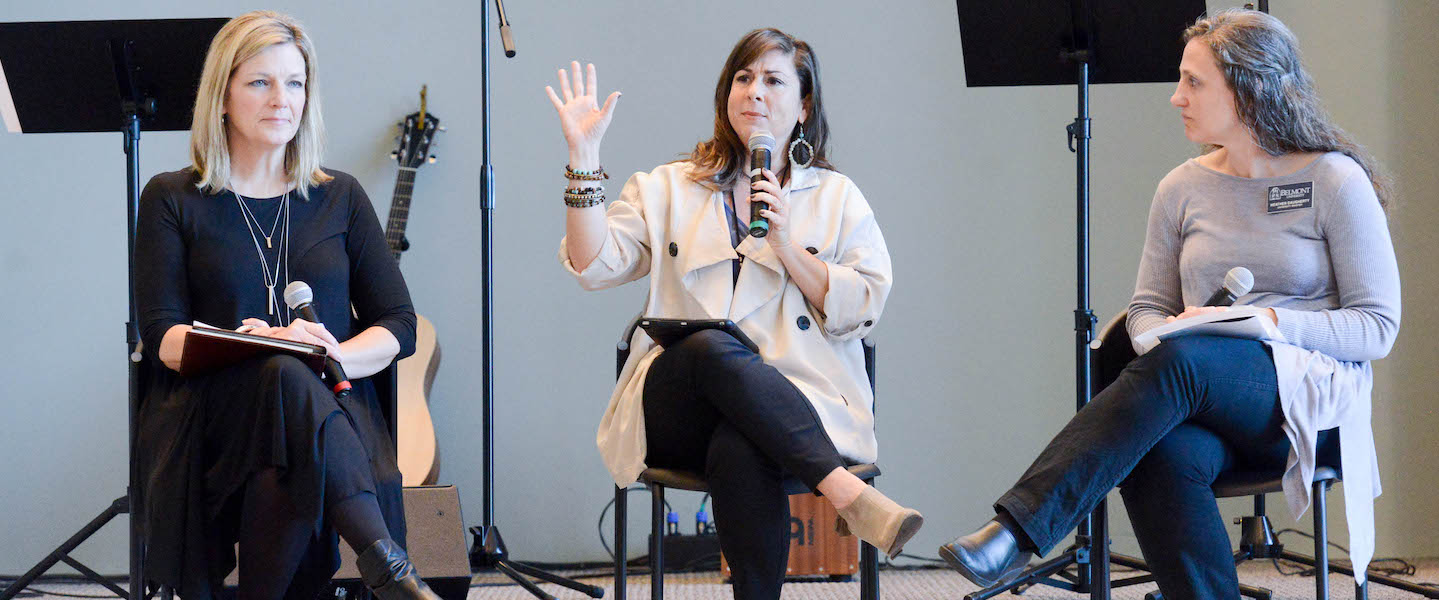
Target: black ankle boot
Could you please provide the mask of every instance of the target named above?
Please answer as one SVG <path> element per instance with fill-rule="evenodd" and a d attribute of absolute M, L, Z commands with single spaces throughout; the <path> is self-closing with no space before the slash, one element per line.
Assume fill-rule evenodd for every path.
<path fill-rule="evenodd" d="M 975 532 L 958 538 L 940 547 L 939 554 L 951 567 L 982 588 L 988 588 L 997 584 L 1008 583 L 1017 577 L 1029 563 L 1034 554 L 1020 549 L 1016 537 L 998 522 L 992 520 Z"/>
<path fill-rule="evenodd" d="M 422 580 L 403 549 L 391 539 L 382 539 L 372 544 L 357 557 L 357 567 L 363 581 L 380 600 L 440 600 L 439 596 L 432 591 Z"/>

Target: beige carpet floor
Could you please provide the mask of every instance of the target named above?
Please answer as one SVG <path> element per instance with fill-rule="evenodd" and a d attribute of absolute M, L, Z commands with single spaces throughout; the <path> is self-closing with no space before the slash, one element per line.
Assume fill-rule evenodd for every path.
<path fill-rule="evenodd" d="M 952 571 L 938 569 L 884 570 L 880 576 L 881 599 L 886 600 L 958 600 L 977 588 Z M 1274 600 L 1314 599 L 1314 582 L 1312 577 L 1280 575 L 1268 561 L 1248 563 L 1240 567 L 1240 580 L 1246 584 L 1269 588 L 1274 591 Z M 716 571 L 666 575 L 665 597 L 669 600 L 719 600 L 731 598 L 729 587 Z M 792 582 L 784 585 L 783 600 L 853 600 L 858 598 L 858 584 L 854 582 Z M 526 600 L 533 597 L 500 575 L 482 573 L 475 578 L 467 600 Z M 99 585 L 41 582 L 23 595 L 23 599 L 64 600 L 70 598 L 114 598 Z M 1041 586 L 1030 589 L 1021 596 L 1002 594 L 996 598 L 1021 598 L 1033 600 L 1079 599 L 1087 596 Z M 1439 583 L 1439 558 L 1412 561 L 1418 569 L 1414 575 L 1401 577 L 1409 581 Z M 1403 600 L 1424 598 L 1417 594 L 1371 584 L 1369 597 L 1373 600 Z M 1353 580 L 1339 575 L 1331 575 L 1331 598 L 1337 600 L 1354 598 Z M 628 597 L 636 600 L 649 598 L 648 576 L 634 576 L 628 580 Z M 1139 600 L 1155 586 L 1147 584 L 1114 590 L 1112 600 Z M 587 599 L 583 594 L 545 583 L 541 588 L 563 600 Z M 614 600 L 611 580 L 599 576 L 581 578 L 585 582 L 606 587 L 606 600 Z M 1115 573 L 1116 578 L 1125 577 L 1126 573 Z M 1290 564 L 1285 571 L 1297 569 Z"/>
<path fill-rule="evenodd" d="M 880 588 L 882 600 L 959 600 L 978 588 L 957 574 L 946 569 L 881 571 Z M 1271 589 L 1274 593 L 1273 600 L 1314 599 L 1314 581 L 1312 577 L 1280 575 L 1269 561 L 1240 565 L 1240 578 L 1243 583 Z M 665 589 L 666 600 L 718 600 L 731 598 L 729 586 L 723 582 L 718 572 L 667 575 Z M 858 582 L 789 582 L 783 588 L 782 600 L 854 600 L 858 598 Z M 506 578 L 483 574 L 478 576 L 467 600 L 521 600 L 533 597 L 514 585 L 502 585 Z M 995 598 L 1020 598 L 1033 600 L 1086 599 L 1090 597 L 1043 586 L 1030 588 L 1021 597 L 1006 593 Z M 1411 561 L 1418 568 L 1415 575 L 1402 578 L 1410 581 L 1439 583 L 1439 558 Z M 1369 598 L 1375 600 L 1421 599 L 1422 595 L 1371 584 Z M 1337 600 L 1354 598 L 1353 580 L 1346 576 L 1330 575 L 1331 598 Z M 1114 590 L 1112 600 L 1141 600 L 1146 593 L 1157 589 L 1152 583 Z M 627 584 L 629 599 L 649 599 L 648 576 L 630 577 Z M 550 585 L 541 588 L 563 600 L 588 598 L 584 594 Z M 613 598 L 611 581 L 606 578 L 584 578 L 585 583 L 604 586 L 607 591 L 606 598 Z M 1296 571 L 1299 566 L 1282 564 L 1287 572 Z M 1115 579 L 1129 575 L 1116 572 Z"/>

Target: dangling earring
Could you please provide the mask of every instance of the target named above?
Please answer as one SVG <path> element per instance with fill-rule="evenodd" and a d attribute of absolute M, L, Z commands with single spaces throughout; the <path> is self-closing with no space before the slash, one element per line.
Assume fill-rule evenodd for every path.
<path fill-rule="evenodd" d="M 788 156 L 792 166 L 799 168 L 806 168 L 810 166 L 814 159 L 815 155 L 813 146 L 804 137 L 804 128 L 802 122 L 799 127 L 799 137 L 792 141 L 788 149 Z M 802 143 L 807 159 L 802 162 L 796 158 L 796 148 Z"/>

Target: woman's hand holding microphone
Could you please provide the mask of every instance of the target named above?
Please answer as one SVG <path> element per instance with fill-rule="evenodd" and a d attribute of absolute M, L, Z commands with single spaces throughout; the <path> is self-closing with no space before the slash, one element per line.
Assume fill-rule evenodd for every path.
<path fill-rule="evenodd" d="M 750 203 L 763 202 L 767 204 L 767 208 L 759 210 L 760 215 L 768 219 L 770 224 L 769 231 L 765 238 L 766 242 L 775 250 L 783 249 L 790 244 L 788 201 L 788 194 L 784 192 L 776 173 L 769 169 L 762 169 L 763 179 L 751 185 Z"/>

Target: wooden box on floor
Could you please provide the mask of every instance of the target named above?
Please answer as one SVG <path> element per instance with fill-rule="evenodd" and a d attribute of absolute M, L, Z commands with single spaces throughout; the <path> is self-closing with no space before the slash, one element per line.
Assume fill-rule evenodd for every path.
<path fill-rule="evenodd" d="M 858 539 L 852 535 L 840 536 L 835 530 L 837 512 L 825 499 L 809 494 L 802 494 L 789 497 L 791 515 L 790 524 L 790 544 L 786 577 L 804 577 L 827 576 L 833 578 L 847 578 L 857 573 L 859 560 Z M 721 569 L 724 577 L 728 579 L 731 573 L 728 562 L 721 556 Z"/>

